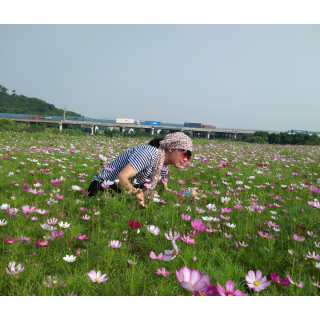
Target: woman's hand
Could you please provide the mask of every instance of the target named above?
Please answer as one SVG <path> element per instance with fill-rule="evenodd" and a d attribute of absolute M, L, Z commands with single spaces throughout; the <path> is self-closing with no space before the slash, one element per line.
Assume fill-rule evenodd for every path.
<path fill-rule="evenodd" d="M 140 207 L 140 208 L 145 209 L 148 207 L 144 204 L 144 195 L 142 190 L 140 189 L 135 193 L 135 197 L 138 199 Z"/>
<path fill-rule="evenodd" d="M 191 193 L 193 197 L 199 196 L 197 195 L 199 194 L 195 191 L 199 189 L 197 188 L 193 188 L 192 192 Z M 203 194 L 202 193 L 201 198 L 207 198 L 207 196 Z"/>

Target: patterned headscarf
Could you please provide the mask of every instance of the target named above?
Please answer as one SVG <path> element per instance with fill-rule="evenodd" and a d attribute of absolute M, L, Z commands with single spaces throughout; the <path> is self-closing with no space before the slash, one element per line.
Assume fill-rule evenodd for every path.
<path fill-rule="evenodd" d="M 151 184 L 151 189 L 153 189 L 157 186 L 158 179 L 165 160 L 165 150 L 170 149 L 184 149 L 192 152 L 193 147 L 192 140 L 185 134 L 181 132 L 177 132 L 170 134 L 166 135 L 164 139 L 160 141 L 160 144 L 157 155 L 154 165 L 153 170 L 150 176 Z M 149 188 L 145 193 L 148 199 L 152 197 L 152 192 Z"/>

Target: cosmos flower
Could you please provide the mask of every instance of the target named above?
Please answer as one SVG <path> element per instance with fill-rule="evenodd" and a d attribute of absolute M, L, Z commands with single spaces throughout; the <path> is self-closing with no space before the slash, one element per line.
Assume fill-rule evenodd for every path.
<path fill-rule="evenodd" d="M 108 247 L 110 247 L 116 249 L 120 249 L 122 245 L 123 244 L 119 241 L 117 240 L 113 240 L 109 243 Z"/>
<path fill-rule="evenodd" d="M 85 240 L 89 238 L 84 234 L 83 236 L 80 232 L 79 234 L 74 236 L 76 239 L 81 240 Z"/>
<path fill-rule="evenodd" d="M 180 237 L 180 233 L 176 233 L 178 232 L 174 231 L 174 236 L 172 233 L 171 228 L 169 231 L 169 236 L 166 232 L 165 235 L 165 236 L 168 240 L 173 241 L 171 240 L 176 240 Z"/>
<path fill-rule="evenodd" d="M 54 238 L 62 237 L 62 236 L 64 233 L 61 229 L 59 233 L 58 233 L 55 231 L 54 231 L 51 233 Z"/>
<path fill-rule="evenodd" d="M 194 229 L 198 231 L 204 231 L 206 228 L 205 223 L 203 223 L 201 219 L 196 219 L 193 221 L 191 221 L 191 224 Z"/>
<path fill-rule="evenodd" d="M 14 261 L 10 261 L 8 265 L 8 267 L 6 267 L 6 273 L 9 275 L 16 275 L 22 272 L 25 268 L 25 267 L 21 265 L 21 263 L 16 266 Z"/>
<path fill-rule="evenodd" d="M 84 215 L 80 217 L 84 220 L 89 220 L 90 218 L 90 216 L 86 215 Z"/>
<path fill-rule="evenodd" d="M 173 260 L 177 255 L 179 251 L 179 250 L 176 245 L 174 240 L 171 241 L 173 248 L 173 250 L 165 250 L 165 256 L 163 258 L 164 262 L 165 261 Z"/>
<path fill-rule="evenodd" d="M 226 217 L 221 214 L 220 213 L 220 217 L 224 220 L 229 220 L 230 218 L 231 217 Z"/>
<path fill-rule="evenodd" d="M 182 218 L 187 221 L 191 219 L 191 216 L 183 214 L 182 213 Z"/>
<path fill-rule="evenodd" d="M 42 239 L 43 240 L 38 240 L 36 241 L 36 245 L 42 247 L 47 247 L 49 245 L 49 241 L 48 240 Z"/>
<path fill-rule="evenodd" d="M 150 256 L 151 259 L 159 260 L 163 260 L 164 255 L 161 253 L 160 253 L 157 257 L 153 251 L 151 251 L 149 256 Z"/>
<path fill-rule="evenodd" d="M 4 242 L 9 244 L 13 244 L 18 242 L 18 238 L 14 238 L 14 240 L 11 235 L 10 239 L 6 237 L 4 238 Z"/>
<path fill-rule="evenodd" d="M 217 281 L 217 289 L 220 296 L 248 296 L 248 294 L 247 293 L 243 293 L 238 289 L 234 291 L 234 284 L 232 280 L 228 280 L 226 283 L 226 290 L 224 290 L 222 286 Z"/>
<path fill-rule="evenodd" d="M 87 275 L 90 277 L 88 279 L 92 281 L 93 282 L 100 283 L 104 282 L 108 280 L 107 275 L 108 274 L 105 274 L 101 275 L 101 271 L 96 272 L 95 270 L 91 270 Z"/>
<path fill-rule="evenodd" d="M 206 274 L 202 275 L 200 271 L 196 269 L 192 270 L 188 268 L 186 266 L 182 268 L 179 271 L 175 270 L 175 274 L 176 278 L 184 289 L 193 293 L 206 290 L 209 285 L 210 287 L 210 277 Z"/>
<path fill-rule="evenodd" d="M 305 239 L 305 237 L 301 236 L 296 233 L 293 233 L 293 239 L 299 242 L 303 242 Z"/>
<path fill-rule="evenodd" d="M 307 253 L 306 258 L 312 259 L 320 261 L 320 254 L 317 254 L 317 256 L 314 250 L 311 255 L 310 251 L 308 251 L 308 255 Z"/>
<path fill-rule="evenodd" d="M 288 278 L 291 284 L 294 284 L 297 289 L 297 287 L 302 288 L 303 286 L 303 282 L 300 282 L 298 285 L 298 283 L 293 281 L 290 277 L 291 276 L 287 275 L 286 278 Z"/>
<path fill-rule="evenodd" d="M 7 224 L 7 220 L 5 219 L 1 220 L 0 221 L 0 226 L 3 226 Z"/>
<path fill-rule="evenodd" d="M 157 272 L 156 273 L 160 275 L 162 274 L 163 276 L 167 276 L 171 273 L 170 272 L 165 270 L 165 268 L 161 268 L 163 269 L 157 269 Z"/>
<path fill-rule="evenodd" d="M 183 237 L 181 236 L 180 235 L 181 240 L 187 243 L 188 244 L 196 244 L 195 240 L 194 239 L 184 235 Z"/>
<path fill-rule="evenodd" d="M 74 262 L 76 259 L 76 257 L 72 255 L 71 256 L 67 255 L 64 257 L 63 256 L 63 260 L 69 263 Z"/>
<path fill-rule="evenodd" d="M 148 231 L 153 234 L 155 235 L 159 235 L 160 233 L 160 229 L 157 227 L 153 225 L 149 225 L 151 226 L 146 226 Z"/>
<path fill-rule="evenodd" d="M 69 228 L 70 227 L 70 223 L 65 222 L 61 221 L 61 223 L 60 221 L 58 225 L 62 228 Z"/>
<path fill-rule="evenodd" d="M 280 276 L 273 271 L 270 275 L 271 280 L 276 283 L 283 286 L 287 286 L 291 283 L 287 275 L 284 280 L 281 281 L 280 278 Z"/>
<path fill-rule="evenodd" d="M 140 222 L 138 221 L 135 222 L 135 220 L 130 221 L 129 219 L 128 222 L 128 223 L 131 228 L 136 229 L 140 228 L 142 226 Z"/>
<path fill-rule="evenodd" d="M 263 277 L 262 274 L 263 273 L 259 270 L 257 270 L 254 274 L 254 271 L 250 270 L 246 276 L 246 280 L 247 284 L 250 289 L 253 289 L 254 292 L 258 292 L 267 288 L 270 284 L 270 283 L 271 282 L 267 281 L 267 277 Z"/>

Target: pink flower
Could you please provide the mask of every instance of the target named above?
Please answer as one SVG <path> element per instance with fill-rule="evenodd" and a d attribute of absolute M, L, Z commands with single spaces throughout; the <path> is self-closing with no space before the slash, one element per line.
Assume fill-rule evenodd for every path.
<path fill-rule="evenodd" d="M 30 220 L 33 221 L 37 221 L 39 219 L 36 217 L 31 217 Z"/>
<path fill-rule="evenodd" d="M 253 289 L 254 292 L 258 292 L 265 289 L 270 285 L 270 281 L 267 281 L 267 277 L 262 277 L 262 272 L 259 270 L 257 270 L 254 274 L 254 271 L 250 270 L 246 276 L 246 280 L 247 284 L 250 289 Z"/>
<path fill-rule="evenodd" d="M 20 264 L 19 263 L 16 267 L 14 261 L 10 261 L 8 265 L 8 267 L 6 267 L 6 273 L 10 275 L 16 275 L 20 273 L 24 270 L 25 267 Z"/>
<path fill-rule="evenodd" d="M 163 256 L 164 257 L 162 253 L 160 253 L 157 257 L 153 251 L 151 251 L 149 256 L 150 256 L 151 259 L 159 260 L 163 260 Z"/>
<path fill-rule="evenodd" d="M 60 200 L 64 198 L 64 196 L 63 195 L 59 195 L 57 192 L 55 195 L 59 200 L 60 198 Z"/>
<path fill-rule="evenodd" d="M 229 217 L 225 217 L 221 214 L 220 213 L 220 217 L 225 220 L 229 220 L 231 218 Z"/>
<path fill-rule="evenodd" d="M 79 234 L 74 236 L 76 239 L 81 240 L 85 240 L 89 238 L 84 234 L 83 236 L 80 232 Z"/>
<path fill-rule="evenodd" d="M 234 210 L 231 208 L 223 207 L 222 209 L 221 207 L 221 212 L 224 213 L 230 213 Z"/>
<path fill-rule="evenodd" d="M 23 206 L 22 209 L 23 213 L 27 214 L 32 213 L 36 211 L 34 206 L 31 207 L 31 208 L 27 205 Z"/>
<path fill-rule="evenodd" d="M 306 256 L 306 258 L 308 258 L 316 260 L 320 261 L 318 260 L 320 260 L 320 256 L 318 253 L 317 256 L 314 250 L 312 254 L 311 254 L 309 250 L 308 253 Z"/>
<path fill-rule="evenodd" d="M 50 231 L 56 230 L 57 228 L 58 227 L 54 227 L 50 225 L 49 225 L 46 223 L 43 224 L 39 223 L 39 225 L 40 225 L 42 229 Z"/>
<path fill-rule="evenodd" d="M 157 272 L 156 273 L 160 275 L 163 274 L 161 275 L 166 276 L 170 274 L 170 272 L 165 270 L 165 268 L 161 268 L 163 269 L 157 269 Z"/>
<path fill-rule="evenodd" d="M 182 185 L 186 183 L 182 180 L 178 180 L 178 183 Z"/>
<path fill-rule="evenodd" d="M 207 228 L 206 227 L 204 222 L 203 224 L 201 219 L 196 219 L 193 221 L 191 221 L 191 224 L 194 229 L 198 231 L 203 231 Z"/>
<path fill-rule="evenodd" d="M 85 212 L 87 211 L 87 208 L 81 207 L 80 206 L 80 211 Z"/>
<path fill-rule="evenodd" d="M 36 241 L 36 245 L 42 247 L 47 247 L 49 245 L 49 241 L 48 240 L 42 239 L 43 240 L 38 240 Z"/>
<path fill-rule="evenodd" d="M 224 236 L 228 238 L 232 238 L 234 237 L 230 234 L 228 235 L 227 233 L 223 233 Z"/>
<path fill-rule="evenodd" d="M 307 233 L 309 236 L 314 238 L 318 236 L 316 234 L 312 234 L 314 233 L 310 231 L 307 231 Z"/>
<path fill-rule="evenodd" d="M 112 240 L 109 244 L 108 247 L 114 248 L 117 249 L 121 248 L 122 244 L 120 241 L 116 240 Z"/>
<path fill-rule="evenodd" d="M 185 266 L 178 271 L 176 269 L 175 274 L 176 278 L 181 284 L 181 285 L 184 289 L 193 293 L 197 292 L 201 292 L 207 289 L 208 286 L 210 286 L 210 277 L 206 274 L 202 275 L 198 269 L 191 270 Z"/>
<path fill-rule="evenodd" d="M 303 242 L 305 239 L 305 237 L 298 235 L 300 234 L 294 233 L 293 234 L 293 239 L 299 242 Z"/>
<path fill-rule="evenodd" d="M 243 208 L 244 207 L 240 205 L 236 205 L 234 208 L 238 210 L 242 210 Z"/>
<path fill-rule="evenodd" d="M 39 209 L 38 208 L 37 212 L 42 215 L 46 215 L 48 213 L 44 208 L 43 210 Z"/>
<path fill-rule="evenodd" d="M 303 282 L 300 282 L 298 285 L 298 283 L 293 281 L 290 277 L 291 276 L 287 275 L 286 278 L 288 278 L 291 284 L 294 284 L 296 288 L 298 287 L 302 288 L 303 286 Z"/>
<path fill-rule="evenodd" d="M 5 237 L 4 242 L 9 244 L 13 244 L 18 242 L 18 238 L 14 238 L 13 240 L 12 235 L 9 240 L 7 237 Z"/>
<path fill-rule="evenodd" d="M 262 231 L 258 231 L 258 234 L 262 237 L 269 239 L 273 239 L 273 236 L 272 235 L 268 235 L 268 233 L 263 234 L 263 232 Z"/>
<path fill-rule="evenodd" d="M 234 284 L 232 280 L 228 280 L 226 283 L 226 292 L 221 285 L 217 282 L 217 286 L 218 292 L 220 295 L 221 296 L 248 296 L 248 294 L 244 293 L 242 293 L 239 289 L 235 291 L 234 290 Z"/>
<path fill-rule="evenodd" d="M 186 235 L 182 236 L 184 237 L 180 236 L 181 240 L 187 243 L 188 244 L 196 244 L 195 240 L 191 238 L 188 236 L 184 236 Z"/>
<path fill-rule="evenodd" d="M 309 189 L 311 192 L 316 193 L 320 193 L 320 189 L 315 186 L 311 186 Z"/>
<path fill-rule="evenodd" d="M 58 219 L 54 217 L 52 217 L 48 219 L 47 218 L 46 223 L 50 225 L 54 225 L 58 223 Z"/>
<path fill-rule="evenodd" d="M 88 220 L 91 218 L 89 216 L 85 215 L 84 215 L 80 217 L 84 220 Z"/>
<path fill-rule="evenodd" d="M 240 243 L 242 242 L 239 242 L 239 245 L 243 247 L 246 247 L 250 245 L 243 243 L 245 242 Z"/>
<path fill-rule="evenodd" d="M 50 182 L 53 186 L 57 186 L 62 185 L 61 180 L 60 181 L 57 177 L 54 181 L 53 178 Z"/>
<path fill-rule="evenodd" d="M 209 285 L 205 290 L 197 292 L 194 293 L 193 296 L 215 296 L 219 293 L 218 292 L 216 285 Z"/>
<path fill-rule="evenodd" d="M 183 214 L 182 213 L 182 218 L 187 221 L 191 219 L 191 216 Z"/>
<path fill-rule="evenodd" d="M 283 286 L 287 286 L 290 285 L 290 279 L 289 281 L 288 276 L 283 280 L 281 282 L 280 277 L 280 276 L 273 271 L 270 275 L 271 280 L 276 283 Z"/>
<path fill-rule="evenodd" d="M 101 283 L 108 280 L 107 275 L 108 274 L 105 274 L 101 275 L 101 271 L 96 272 L 95 270 L 91 270 L 87 275 L 90 277 L 88 279 L 92 281 L 93 282 Z"/>
<path fill-rule="evenodd" d="M 61 236 L 65 233 L 61 230 L 58 234 L 56 231 L 54 231 L 51 233 L 53 237 L 57 238 L 58 237 L 63 237 Z"/>
<path fill-rule="evenodd" d="M 17 215 L 14 209 L 11 209 L 10 206 L 7 206 L 6 208 L 6 212 L 10 215 Z"/>
<path fill-rule="evenodd" d="M 171 231 L 171 228 L 169 231 L 169 236 L 166 232 L 165 235 L 165 236 L 168 240 L 173 241 L 171 240 L 176 240 L 180 237 L 180 233 L 176 233 L 178 232 L 174 231 L 174 237 Z"/>

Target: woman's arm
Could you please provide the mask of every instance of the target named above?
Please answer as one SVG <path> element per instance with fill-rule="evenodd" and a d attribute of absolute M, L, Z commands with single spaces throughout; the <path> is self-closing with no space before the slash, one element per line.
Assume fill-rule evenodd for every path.
<path fill-rule="evenodd" d="M 136 171 L 131 164 L 132 163 L 128 163 L 117 176 L 118 177 L 115 178 L 119 180 L 118 187 L 120 188 L 125 187 L 126 190 L 131 190 L 134 192 L 135 196 L 139 201 L 139 203 L 140 207 L 144 209 L 148 207 L 144 204 L 144 197 L 143 193 L 141 189 L 137 191 L 130 182 L 129 179 L 136 175 L 137 173 Z"/>

